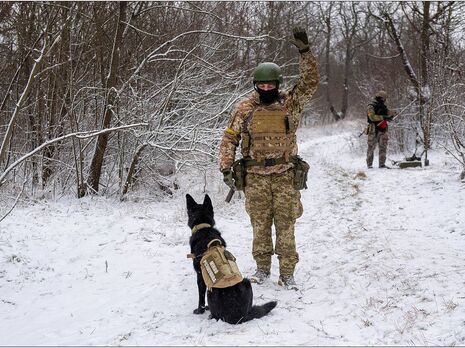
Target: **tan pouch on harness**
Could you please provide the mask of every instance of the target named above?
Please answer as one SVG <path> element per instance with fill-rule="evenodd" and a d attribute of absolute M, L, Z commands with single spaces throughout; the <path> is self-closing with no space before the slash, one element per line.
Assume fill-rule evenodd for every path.
<path fill-rule="evenodd" d="M 209 290 L 213 288 L 224 288 L 232 286 L 242 281 L 243 277 L 240 272 L 235 261 L 236 260 L 234 256 L 222 246 L 220 240 L 214 239 L 208 245 L 208 249 L 204 254 L 200 262 L 201 268 L 202 276 L 206 285 Z"/>

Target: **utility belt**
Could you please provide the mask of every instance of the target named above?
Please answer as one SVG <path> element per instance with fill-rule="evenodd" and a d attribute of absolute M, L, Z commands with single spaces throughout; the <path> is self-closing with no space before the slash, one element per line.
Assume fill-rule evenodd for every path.
<path fill-rule="evenodd" d="M 310 165 L 299 156 L 297 155 L 292 157 L 288 161 L 284 157 L 267 159 L 260 161 L 255 160 L 249 157 L 242 158 L 234 162 L 232 166 L 233 177 L 236 190 L 240 191 L 244 190 L 246 184 L 245 179 L 247 172 L 247 168 L 256 166 L 263 167 L 269 167 L 282 164 L 292 163 L 294 175 L 293 185 L 296 190 L 308 189 L 307 184 L 308 173 Z"/>

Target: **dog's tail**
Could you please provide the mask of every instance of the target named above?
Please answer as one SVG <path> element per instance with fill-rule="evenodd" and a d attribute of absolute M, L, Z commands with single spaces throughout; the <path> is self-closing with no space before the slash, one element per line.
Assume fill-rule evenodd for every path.
<path fill-rule="evenodd" d="M 255 305 L 253 306 L 242 321 L 243 322 L 245 322 L 253 319 L 260 318 L 268 314 L 271 310 L 275 308 L 277 304 L 277 301 L 271 301 L 269 302 L 259 306 Z"/>

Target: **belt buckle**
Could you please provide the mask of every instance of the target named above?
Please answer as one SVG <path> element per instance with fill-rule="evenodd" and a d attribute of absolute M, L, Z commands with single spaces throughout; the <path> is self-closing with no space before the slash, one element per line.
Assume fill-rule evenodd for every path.
<path fill-rule="evenodd" d="M 275 165 L 275 159 L 273 158 L 268 158 L 270 159 L 265 159 L 265 163 L 264 166 L 267 167 Z"/>

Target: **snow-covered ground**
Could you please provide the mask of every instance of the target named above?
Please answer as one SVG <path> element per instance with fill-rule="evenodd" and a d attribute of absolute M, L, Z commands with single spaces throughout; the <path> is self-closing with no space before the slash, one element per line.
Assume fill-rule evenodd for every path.
<path fill-rule="evenodd" d="M 255 267 L 251 254 L 252 233 L 242 196 L 236 195 L 230 205 L 224 202 L 227 191 L 217 171 L 184 179 L 182 192 L 160 203 L 147 198 L 125 202 L 101 198 L 43 200 L 29 206 L 18 206 L 0 225 L 0 345 L 338 345 L 465 345 L 465 185 L 459 182 L 453 161 L 443 153 L 431 152 L 429 167 L 385 170 L 376 168 L 366 170 L 363 138 L 356 138 L 359 129 L 355 123 L 346 122 L 330 126 L 299 130 L 300 153 L 310 164 L 309 189 L 301 192 L 305 213 L 297 222 L 296 236 L 300 260 L 295 275 L 300 291 L 285 291 L 277 285 L 277 259 L 273 258 L 272 277 L 262 285 L 253 285 L 254 300 L 257 304 L 276 299 L 279 304 L 268 316 L 236 326 L 208 319 L 208 312 L 196 316 L 191 312 L 197 306 L 197 288 L 191 262 L 187 257 L 190 231 L 186 224 L 185 193 L 191 193 L 198 201 L 203 199 L 204 186 L 214 202 L 217 226 L 229 244 L 228 248 L 237 258 L 239 267 L 245 275 L 252 273 Z M 400 160 L 402 154 L 388 156 Z"/>

